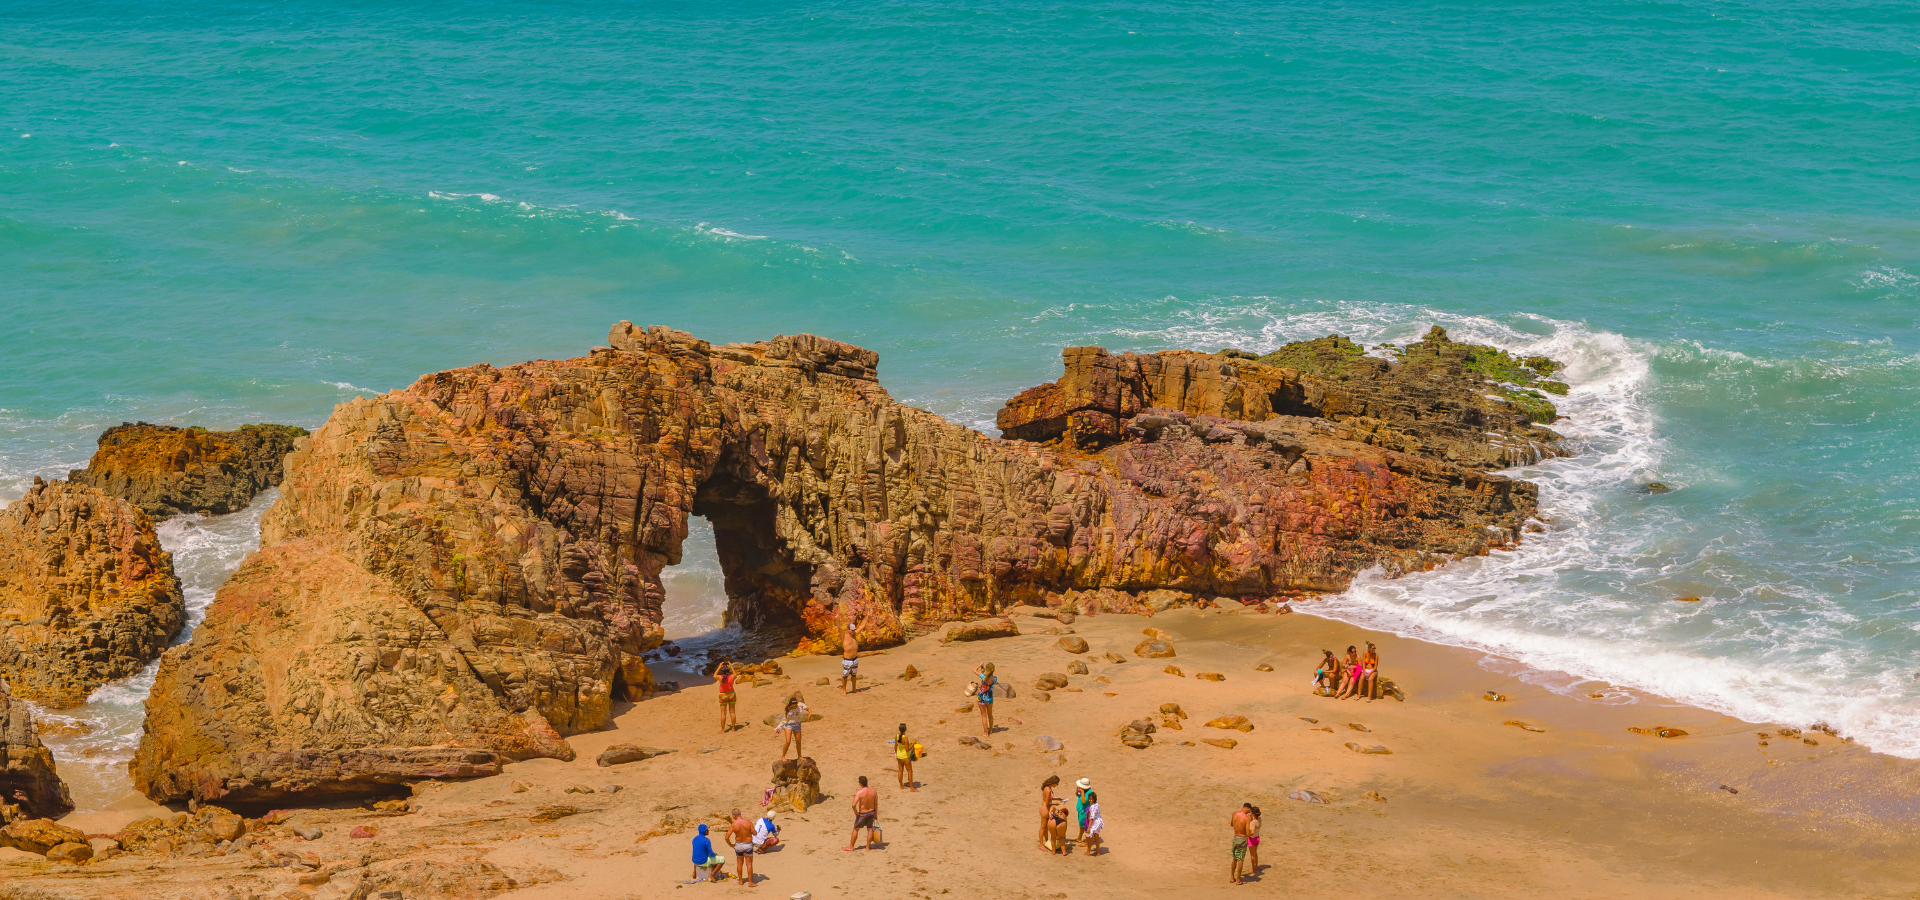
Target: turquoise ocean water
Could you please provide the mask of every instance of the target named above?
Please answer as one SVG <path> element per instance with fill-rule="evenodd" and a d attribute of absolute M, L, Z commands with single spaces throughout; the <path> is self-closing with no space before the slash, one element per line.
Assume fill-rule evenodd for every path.
<path fill-rule="evenodd" d="M 1900 3 L 1231 4 L 289 3 L 11 3 L 0 7 L 0 501 L 86 460 L 99 429 L 127 419 L 224 426 L 263 420 L 318 425 L 335 403 L 454 365 L 580 355 L 617 319 L 673 325 L 721 342 L 811 330 L 877 349 L 894 395 L 985 430 L 1004 397 L 1057 375 L 1060 346 L 1254 348 L 1337 331 L 1370 343 L 1414 338 L 1429 325 L 1572 363 L 1565 428 L 1585 452 L 1519 473 L 1540 481 L 1551 530 L 1520 551 L 1398 581 L 1367 580 L 1322 612 L 1533 664 L 1542 682 L 1584 696 L 1593 678 L 1765 721 L 1829 722 L 1878 750 L 1920 758 L 1920 332 L 1920 10 Z M 199 605 L 255 538 L 251 513 L 166 526 Z M 109 768 L 124 759 L 144 682 L 136 678 L 78 712 L 103 730 L 59 745 L 69 761 Z M 1679 488 L 1662 496 L 1632 491 L 1648 479 Z"/>

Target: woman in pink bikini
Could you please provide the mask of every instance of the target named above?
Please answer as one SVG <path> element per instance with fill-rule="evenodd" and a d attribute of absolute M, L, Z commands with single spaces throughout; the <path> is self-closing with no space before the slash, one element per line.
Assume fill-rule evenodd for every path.
<path fill-rule="evenodd" d="M 1357 696 L 1359 692 L 1362 664 L 1356 647 L 1350 645 L 1347 649 L 1343 664 L 1346 671 L 1346 683 L 1336 699 L 1344 699 Z"/>

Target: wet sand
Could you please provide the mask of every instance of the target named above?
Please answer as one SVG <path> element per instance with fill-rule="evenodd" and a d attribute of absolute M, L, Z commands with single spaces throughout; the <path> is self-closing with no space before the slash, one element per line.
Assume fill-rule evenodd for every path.
<path fill-rule="evenodd" d="M 787 846 L 759 859 L 760 896 L 834 898 L 1231 896 L 1329 890 L 1390 897 L 1828 897 L 1905 895 L 1920 887 L 1920 766 L 1817 733 L 1786 739 L 1765 726 L 1643 696 L 1567 697 L 1482 666 L 1479 654 L 1379 634 L 1311 616 L 1177 611 L 1154 617 L 1086 616 L 1067 627 L 1092 645 L 1085 657 L 1059 650 L 1052 620 L 1018 616 L 1022 637 L 942 646 L 933 636 L 862 658 L 863 691 L 851 697 L 814 682 L 839 676 L 837 657 L 782 660 L 787 677 L 740 690 L 741 731 L 720 735 L 713 685 L 682 677 L 683 689 L 622 710 L 612 730 L 570 738 L 579 760 L 518 762 L 502 777 L 421 787 L 414 812 L 389 818 L 357 808 L 298 812 L 293 822 L 326 828 L 317 843 L 277 837 L 273 848 L 312 853 L 337 868 L 412 859 L 490 866 L 516 882 L 502 897 L 587 900 L 739 893 L 738 884 L 679 886 L 690 875 L 689 832 L 636 840 L 675 814 L 698 820 L 736 806 L 755 813 L 781 741 L 762 721 L 797 687 L 823 719 L 806 727 L 807 749 L 824 773 L 822 806 L 781 817 Z M 199 860 L 116 859 L 76 871 L 31 861 L 0 862 L 0 883 L 30 884 L 59 897 L 279 897 L 296 887 L 294 874 L 239 855 Z M 1049 774 L 1092 778 L 1107 820 L 1107 853 L 1059 858 L 1037 848 L 1038 785 Z M 1339 701 L 1311 695 L 1308 681 L 1320 651 L 1372 640 L 1407 700 Z M 962 692 L 969 671 L 990 659 L 1017 695 L 1000 703 L 992 751 L 959 744 L 980 727 Z M 1244 801 L 1263 807 L 1265 840 L 1255 881 L 1229 886 L 1229 814 Z M 855 776 L 865 774 L 881 792 L 885 849 L 845 853 Z M 902 720 L 932 753 L 918 764 L 919 794 L 896 789 L 888 740 Z M 1191 717 L 1143 751 L 1121 745 L 1119 728 L 1177 702 Z M 592 762 L 602 748 L 621 741 L 675 749 L 672 755 L 606 769 Z M 1139 660 L 1130 653 L 1149 625 L 1175 635 L 1176 659 Z M 1078 657 L 1091 669 L 1041 703 L 1030 684 Z M 132 809 L 69 818 L 91 832 L 141 814 Z M 1244 715 L 1255 724 L 1250 734 L 1203 727 L 1218 715 Z M 1667 739 L 1628 732 L 1628 727 L 1677 726 L 1688 736 Z M 1044 734 L 1065 743 L 1063 754 L 1042 754 L 1033 742 Z M 347 839 L 352 824 L 377 824 L 377 838 Z M 530 819 L 559 805 L 575 811 L 552 822 Z M 1385 756 L 1354 753 L 1347 743 L 1391 749 Z M 1297 789 L 1316 791 L 1327 804 L 1288 798 Z M 568 795 L 567 784 L 624 789 Z M 1239 741 L 1232 750 L 1200 743 L 1221 736 Z M 910 663 L 925 675 L 911 682 L 896 678 Z"/>

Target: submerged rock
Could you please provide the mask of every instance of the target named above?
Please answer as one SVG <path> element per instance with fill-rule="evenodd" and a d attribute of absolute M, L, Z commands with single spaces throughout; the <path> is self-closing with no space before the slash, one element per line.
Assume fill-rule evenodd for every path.
<path fill-rule="evenodd" d="M 97 688 L 110 681 L 135 675 L 162 652 L 185 623 L 185 608 L 181 585 L 147 515 L 130 505 L 86 486 L 37 479 L 26 495 L 0 513 L 0 673 L 14 696 L 58 708 L 80 705 Z"/>
<path fill-rule="evenodd" d="M 257 494 L 283 481 L 283 460 L 309 432 L 294 426 L 265 424 L 244 426 L 233 431 L 217 432 L 201 428 L 131 423 L 111 428 L 102 434 L 87 468 L 69 473 L 70 482 L 92 486 L 111 496 L 126 500 L 156 518 L 191 512 L 226 514 L 246 507 Z"/>

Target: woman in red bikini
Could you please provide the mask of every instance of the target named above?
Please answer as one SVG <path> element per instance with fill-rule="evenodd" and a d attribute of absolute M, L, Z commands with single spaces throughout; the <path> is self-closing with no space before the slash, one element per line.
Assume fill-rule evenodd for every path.
<path fill-rule="evenodd" d="M 719 701 L 722 714 L 722 733 L 730 733 L 737 725 L 737 696 L 735 690 L 735 673 L 730 661 L 723 661 L 715 671 L 719 689 Z"/>

